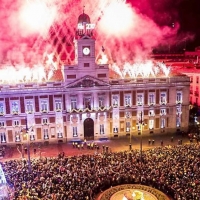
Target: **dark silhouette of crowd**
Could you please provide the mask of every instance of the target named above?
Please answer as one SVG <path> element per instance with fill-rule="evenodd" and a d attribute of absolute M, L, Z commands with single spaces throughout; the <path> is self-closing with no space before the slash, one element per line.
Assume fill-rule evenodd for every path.
<path fill-rule="evenodd" d="M 144 151 L 141 156 L 140 151 L 136 150 L 120 152 L 109 152 L 97 153 L 90 155 L 83 155 L 70 157 L 62 154 L 55 158 L 32 159 L 31 164 L 32 168 L 29 174 L 28 164 L 26 160 L 12 160 L 1 163 L 9 185 L 14 188 L 13 200 L 23 199 L 62 200 L 93 200 L 101 192 L 113 186 L 124 184 L 144 184 L 158 189 L 162 191 L 173 199 L 182 200 L 200 200 L 200 144 L 186 144 L 188 145 L 165 146 L 155 148 Z"/>

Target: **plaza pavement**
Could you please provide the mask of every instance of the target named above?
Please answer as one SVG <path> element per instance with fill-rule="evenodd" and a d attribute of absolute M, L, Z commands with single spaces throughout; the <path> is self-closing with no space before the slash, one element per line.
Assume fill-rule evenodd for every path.
<path fill-rule="evenodd" d="M 189 139 L 187 136 L 175 135 L 153 135 L 145 136 L 135 135 L 137 136 L 132 136 L 132 138 L 128 137 L 119 138 L 115 138 L 108 140 L 102 140 L 104 141 L 97 140 L 91 141 L 87 141 L 87 143 L 96 143 L 99 147 L 98 153 L 103 151 L 103 145 L 108 147 L 108 151 L 111 152 L 115 152 L 129 150 L 130 148 L 129 143 L 130 145 L 130 141 L 132 145 L 132 149 L 140 149 L 141 145 L 140 145 L 142 140 L 142 149 L 145 150 L 147 149 L 161 146 L 161 139 L 163 142 L 163 146 L 170 145 L 176 145 L 178 144 L 178 140 L 182 140 L 182 144 L 189 143 Z M 72 156 L 86 154 L 94 154 L 98 152 L 95 149 L 88 149 L 86 145 L 84 145 L 83 149 L 74 148 L 72 142 L 62 142 L 64 143 L 48 144 L 42 144 L 38 149 L 38 145 L 30 146 L 30 152 L 31 158 L 50 157 L 54 157 L 58 156 L 59 153 L 63 153 L 64 152 L 66 156 Z M 0 158 L 0 161 L 3 162 L 7 160 L 14 159 L 18 159 L 22 158 L 20 151 L 18 150 L 16 146 L 12 146 L 14 147 L 6 147 L 5 154 L 4 158 Z M 154 144 L 149 144 L 149 139 L 155 141 Z M 27 154 L 25 152 L 25 158 L 27 158 Z M 36 149 L 36 153 L 34 153 L 34 148 Z M 171 140 L 172 136 L 173 138 L 173 143 Z"/>

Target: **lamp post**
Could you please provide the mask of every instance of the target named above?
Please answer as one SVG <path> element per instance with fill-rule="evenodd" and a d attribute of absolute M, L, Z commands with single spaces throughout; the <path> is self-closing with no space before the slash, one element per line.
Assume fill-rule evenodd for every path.
<path fill-rule="evenodd" d="M 143 140 L 142 136 L 143 128 L 144 124 L 142 112 L 141 111 L 139 120 L 140 132 L 140 157 L 141 169 L 142 167 L 142 153 L 143 145 L 143 141 L 142 138 Z M 140 181 L 142 182 L 142 176 Z"/>
<path fill-rule="evenodd" d="M 24 130 L 27 138 L 27 148 L 28 162 L 28 169 L 30 174 L 32 170 L 31 166 L 30 151 L 30 136 L 29 132 L 32 127 L 28 127 L 27 116 L 25 119 L 25 123 L 26 127 L 21 130 L 22 134 L 24 134 L 24 132 L 23 132 Z"/>

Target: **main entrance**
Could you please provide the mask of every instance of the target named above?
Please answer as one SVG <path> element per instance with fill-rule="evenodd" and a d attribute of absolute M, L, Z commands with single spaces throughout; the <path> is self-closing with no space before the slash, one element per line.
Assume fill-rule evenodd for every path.
<path fill-rule="evenodd" d="M 94 140 L 94 123 L 93 119 L 89 118 L 87 118 L 86 120 L 85 118 L 84 125 L 84 139 L 89 140 Z"/>

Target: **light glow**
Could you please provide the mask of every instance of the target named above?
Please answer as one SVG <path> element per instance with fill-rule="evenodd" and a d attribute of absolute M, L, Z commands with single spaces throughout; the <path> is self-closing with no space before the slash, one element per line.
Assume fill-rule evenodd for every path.
<path fill-rule="evenodd" d="M 137 62 L 133 64 L 131 64 L 127 62 L 124 65 L 120 66 L 119 66 L 115 63 L 113 63 L 110 67 L 121 79 L 130 78 L 135 79 L 140 77 L 144 78 L 148 78 L 153 77 L 153 78 L 160 77 L 169 77 L 170 73 L 170 67 L 168 67 L 164 64 L 159 62 L 154 62 L 151 60 L 147 60 L 143 62 Z"/>
<path fill-rule="evenodd" d="M 26 35 L 32 33 L 36 33 L 41 35 L 45 37 L 48 32 L 50 27 L 54 22 L 54 21 L 56 18 L 57 12 L 56 7 L 52 4 L 50 4 L 51 1 L 47 2 L 49 1 L 43 0 L 45 1 L 35 0 L 26 0 L 26 2 L 21 6 L 19 14 L 19 20 L 21 27 L 23 27 L 24 34 Z"/>

